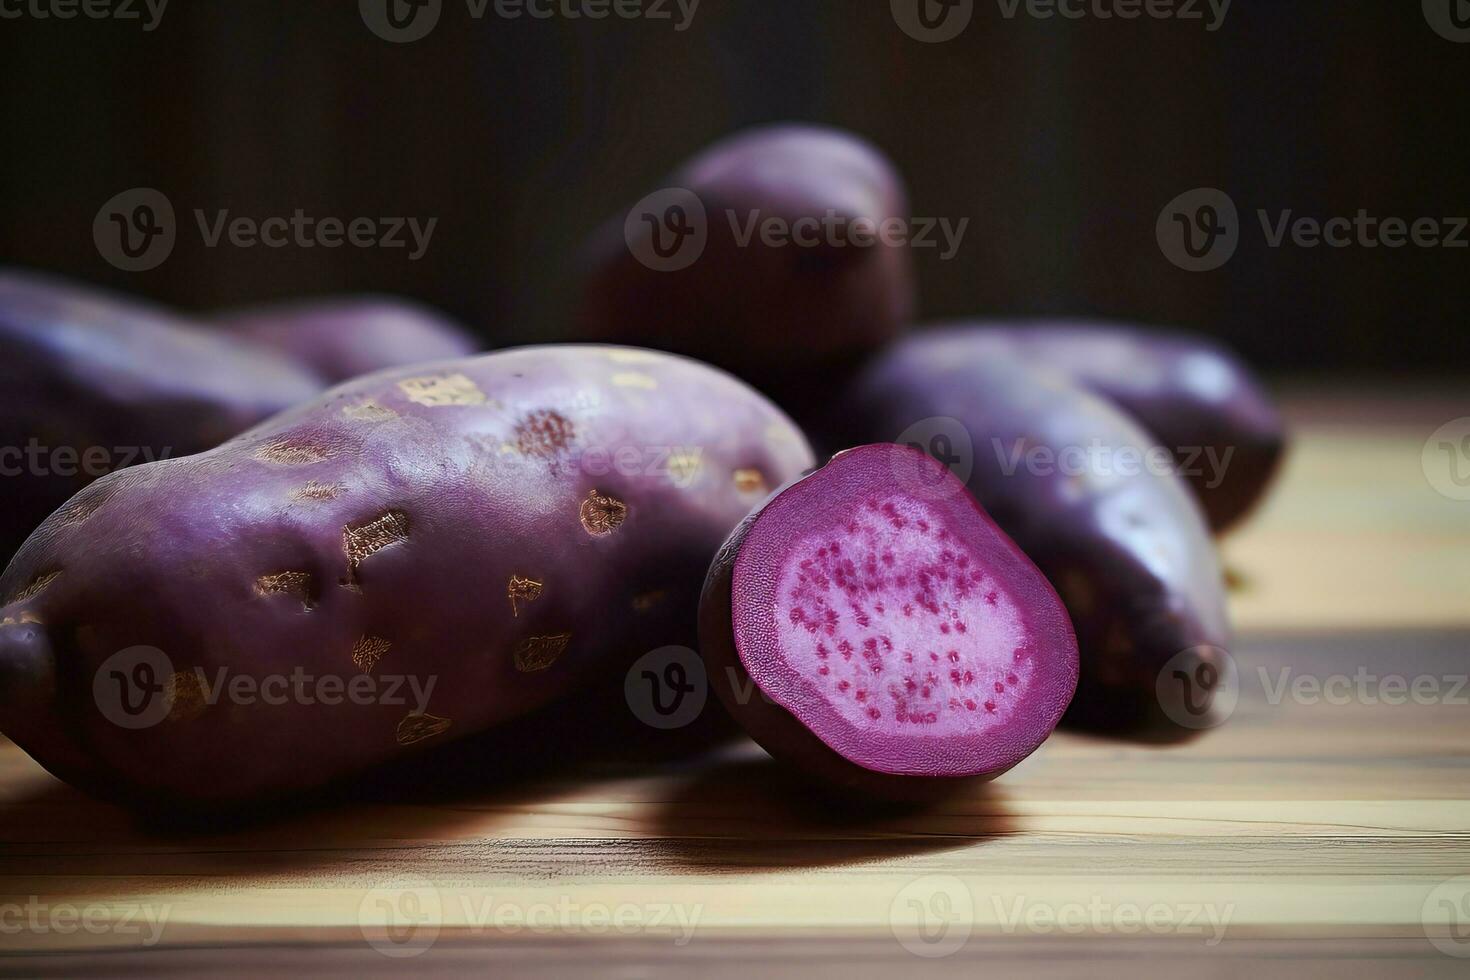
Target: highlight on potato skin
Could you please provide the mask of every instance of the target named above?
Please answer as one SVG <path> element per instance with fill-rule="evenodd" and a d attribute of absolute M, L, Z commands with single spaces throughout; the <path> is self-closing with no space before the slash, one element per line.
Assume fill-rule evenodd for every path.
<path fill-rule="evenodd" d="M 733 533 L 710 568 L 701 600 L 700 639 L 711 682 L 728 711 L 771 755 L 795 765 L 825 786 L 870 800 L 924 800 L 945 796 L 1004 773 L 1036 749 L 1059 722 L 1077 684 L 1077 644 L 1061 601 L 1041 573 L 943 466 L 916 450 L 896 445 L 869 445 L 842 452 L 822 468 L 777 491 Z"/>
<path fill-rule="evenodd" d="M 997 354 L 981 358 L 958 356 L 953 338 L 941 335 L 917 335 L 895 345 L 873 363 L 842 400 L 842 414 L 853 439 L 905 439 L 904 433 L 929 431 L 937 420 L 967 435 L 970 446 L 954 466 L 965 469 L 967 485 L 994 520 L 1044 572 L 1065 603 L 1076 632 L 1081 660 L 1080 683 L 1066 722 L 1097 730 L 1185 738 L 1202 726 L 1179 724 L 1169 703 L 1160 703 L 1158 677 L 1165 668 L 1192 675 L 1231 645 L 1222 572 L 1202 509 L 1185 484 L 1172 473 L 1110 464 L 1142 460 L 1154 440 L 1116 406 L 1073 385 L 1069 377 L 1026 360 Z M 1097 452 L 1100 466 L 1072 470 L 1054 461 Z M 1053 466 L 1032 466 L 1036 458 L 1050 459 Z"/>
<path fill-rule="evenodd" d="M 117 472 L 91 485 L 40 526 L 0 579 L 0 692 L 5 733 L 54 773 L 87 789 L 146 807 L 221 807 L 306 792 L 381 763 L 527 715 L 583 686 L 617 678 L 639 651 L 694 641 L 699 583 L 720 542 L 759 499 L 742 473 L 778 485 L 810 467 L 813 457 L 799 430 L 768 401 L 729 375 L 677 356 L 617 347 L 562 346 L 530 348 L 385 372 L 342 385 L 210 451 Z M 265 694 L 269 680 L 301 674 L 318 694 L 330 677 L 339 698 L 236 698 L 228 684 L 241 676 Z M 370 692 L 366 702 L 340 698 L 342 687 Z M 616 381 L 632 371 L 644 380 L 634 387 Z"/>

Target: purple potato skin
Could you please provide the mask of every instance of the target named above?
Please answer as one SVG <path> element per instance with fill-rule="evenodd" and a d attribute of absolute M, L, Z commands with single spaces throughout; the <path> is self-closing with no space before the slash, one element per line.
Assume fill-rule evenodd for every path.
<path fill-rule="evenodd" d="M 751 218 L 822 219 L 832 211 L 844 220 L 908 218 L 907 192 L 892 163 L 870 144 L 839 130 L 789 124 L 744 131 L 710 146 L 664 180 L 660 187 L 687 189 L 699 197 L 707 217 L 708 243 L 694 264 L 676 271 L 655 271 L 635 258 L 624 235 L 626 212 L 610 220 L 585 248 L 581 323 L 586 336 L 598 340 L 639 344 L 696 356 L 737 373 L 771 394 L 799 396 L 810 389 L 810 369 L 853 364 L 899 334 L 908 324 L 915 308 L 915 283 L 910 250 L 880 243 L 868 247 L 796 246 L 773 247 L 762 244 L 759 232 L 742 248 L 727 215 L 734 211 L 742 233 Z"/>
<path fill-rule="evenodd" d="M 804 437 L 776 407 L 730 376 L 681 357 L 626 348 L 563 346 L 530 348 L 385 372 L 342 385 L 204 454 L 140 466 L 99 480 L 40 526 L 0 581 L 9 603 L 0 613 L 0 686 L 7 734 L 62 779 L 145 808 L 211 808 L 295 795 L 431 746 L 518 718 L 662 645 L 694 643 L 698 592 L 709 561 L 725 537 L 767 490 L 812 465 Z M 171 666 L 169 718 L 132 731 L 111 724 L 91 692 L 102 662 L 136 645 L 163 650 Z M 378 678 L 372 703 L 250 703 L 225 695 L 208 704 L 194 670 L 213 686 L 221 669 L 260 682 L 297 671 L 316 678 Z M 403 680 L 393 704 L 389 678 L 415 679 L 428 704 Z"/>
<path fill-rule="evenodd" d="M 934 333 L 905 339 L 875 361 L 849 392 L 844 405 L 854 440 L 927 441 L 937 432 L 948 434 L 953 465 L 979 502 L 1052 582 L 1072 617 L 1081 659 L 1080 683 L 1065 722 L 1078 727 L 1148 738 L 1178 738 L 1208 726 L 1212 706 L 1190 702 L 1195 721 L 1179 723 L 1179 704 L 1161 702 L 1159 680 L 1162 670 L 1199 678 L 1203 669 L 1223 677 L 1231 637 L 1221 569 L 1202 510 L 1182 479 L 1141 464 L 1153 440 L 1118 407 L 1073 385 L 1063 374 L 997 353 L 984 359 L 972 356 L 972 338 L 962 333 Z M 1032 452 L 1094 451 L 1103 463 L 1062 466 Z M 957 426 L 969 435 L 973 450 L 961 445 Z"/>
<path fill-rule="evenodd" d="M 981 358 L 1000 353 L 1030 360 L 1066 374 L 1075 383 L 1123 408 L 1173 455 L 1203 505 L 1213 531 L 1221 533 L 1239 524 L 1260 503 L 1279 467 L 1288 442 L 1284 422 L 1269 393 L 1243 362 L 1221 345 L 1195 335 L 1101 322 L 1065 320 L 1015 323 L 981 322 L 947 327 L 946 333 L 972 338 L 973 349 L 967 356 Z"/>
<path fill-rule="evenodd" d="M 725 707 L 747 733 L 772 754 L 817 779 L 820 787 L 864 802 L 929 803 L 1002 775 L 1032 752 L 1055 727 L 1074 692 L 1079 671 L 1076 641 L 1059 597 L 1026 555 L 998 529 L 963 486 L 932 458 L 908 447 L 869 445 L 841 452 L 823 467 L 779 489 L 738 526 L 711 564 L 700 600 L 700 641 L 711 684 Z M 902 739 L 873 753 L 903 772 L 881 771 L 847 758 L 815 732 L 808 722 L 825 697 L 814 688 L 779 699 L 767 693 L 751 674 L 741 651 L 772 653 L 777 644 L 770 632 L 737 627 L 736 607 L 742 596 L 736 567 L 747 547 L 761 537 L 787 544 L 800 535 L 792 529 L 815 526 L 827 506 L 896 486 L 914 486 L 934 512 L 974 529 L 971 541 L 1011 596 L 1020 602 L 1033 644 L 1032 660 L 1049 668 L 1026 696 L 1026 718 L 976 740 L 973 734 Z M 798 487 L 810 491 L 806 500 L 791 499 L 784 515 L 773 514 Z M 881 598 L 894 607 L 906 598 L 890 583 Z M 968 769 L 962 776 L 944 776 L 934 770 L 938 765 Z M 833 624 L 839 632 L 853 628 L 851 618 Z M 764 606 L 752 593 L 745 602 Z M 897 665 L 884 663 L 885 677 Z"/>
<path fill-rule="evenodd" d="M 213 447 L 275 413 L 315 396 L 323 387 L 314 375 L 284 358 L 248 343 L 211 333 L 162 309 L 30 272 L 0 268 L 0 382 L 6 393 L 7 410 L 0 425 L 6 501 L 5 516 L 0 525 L 0 555 L 8 558 L 41 521 L 94 478 L 111 469 L 166 456 L 190 455 Z M 33 466 L 26 454 L 32 440 L 46 451 Z"/>
<path fill-rule="evenodd" d="M 320 375 L 327 383 L 336 383 L 376 371 L 416 363 L 466 357 L 479 351 L 482 345 L 464 329 L 429 307 L 390 297 L 363 296 L 359 297 L 330 297 L 304 302 L 243 308 L 219 314 L 214 320 L 228 330 L 284 354 Z"/>

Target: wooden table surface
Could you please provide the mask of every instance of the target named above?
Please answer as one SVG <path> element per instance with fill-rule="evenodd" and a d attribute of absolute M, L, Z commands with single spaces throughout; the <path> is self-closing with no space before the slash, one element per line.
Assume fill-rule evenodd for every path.
<path fill-rule="evenodd" d="M 1272 503 L 1225 547 L 1237 584 L 1239 703 L 1228 723 L 1185 745 L 1155 746 L 1061 734 L 993 785 L 929 811 L 868 817 L 814 809 L 754 746 L 738 745 L 717 759 L 574 779 L 553 776 L 510 787 L 469 787 L 458 797 L 337 806 L 231 829 L 173 834 L 148 828 L 52 779 L 13 746 L 0 740 L 0 973 L 28 975 L 305 972 L 335 974 L 496 970 L 531 976 L 893 975 L 894 971 L 1099 976 L 1188 970 L 1190 976 L 1470 976 L 1470 590 L 1470 504 L 1435 492 L 1420 460 L 1427 437 L 1457 414 L 1445 402 L 1399 398 L 1374 404 L 1318 391 L 1287 398 L 1298 442 Z"/>

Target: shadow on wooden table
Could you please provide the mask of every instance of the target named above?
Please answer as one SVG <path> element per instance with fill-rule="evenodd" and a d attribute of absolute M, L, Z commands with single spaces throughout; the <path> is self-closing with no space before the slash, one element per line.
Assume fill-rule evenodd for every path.
<path fill-rule="evenodd" d="M 920 806 L 874 806 L 828 795 L 817 789 L 810 778 L 787 769 L 747 742 L 674 785 L 673 794 L 651 814 L 651 830 L 664 840 L 672 859 L 697 871 L 745 872 L 796 867 L 831 867 L 969 847 L 1017 830 L 1002 790 L 994 783 L 976 784 L 944 802 Z"/>
<path fill-rule="evenodd" d="M 810 782 L 790 774 L 713 713 L 707 723 L 671 733 L 626 724 L 590 729 L 568 724 L 566 718 L 533 717 L 490 735 L 469 737 L 290 803 L 196 814 L 138 813 L 96 800 L 46 775 L 11 744 L 0 742 L 0 768 L 6 792 L 0 798 L 0 875 L 41 876 L 84 874 L 114 893 L 196 887 L 201 879 L 262 884 L 310 877 L 322 881 L 412 869 L 416 874 L 467 873 L 509 878 L 583 873 L 590 864 L 619 875 L 675 867 L 712 871 L 834 866 L 969 846 L 1012 829 L 1002 795 L 986 786 L 943 806 L 941 831 L 935 831 L 934 809 L 866 809 L 816 796 Z"/>

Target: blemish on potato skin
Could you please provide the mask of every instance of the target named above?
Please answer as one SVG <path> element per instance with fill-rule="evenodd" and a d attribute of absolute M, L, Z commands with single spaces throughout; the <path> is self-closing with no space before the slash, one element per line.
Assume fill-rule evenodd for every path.
<path fill-rule="evenodd" d="M 60 526 L 67 528 L 74 528 L 84 523 L 98 512 L 109 495 L 108 493 L 95 493 L 87 500 L 70 505 L 61 512 L 57 519 Z"/>
<path fill-rule="evenodd" d="M 569 447 L 576 437 L 574 422 L 554 410 L 544 409 L 533 412 L 518 424 L 515 431 L 516 439 L 515 447 L 522 455 L 545 458 L 554 457 Z"/>
<path fill-rule="evenodd" d="M 507 594 L 513 610 L 513 616 L 519 616 L 518 602 L 530 603 L 541 596 L 544 583 L 528 577 L 512 574 L 507 587 Z"/>
<path fill-rule="evenodd" d="M 702 453 L 697 450 L 687 450 L 672 453 L 668 458 L 667 466 L 675 485 L 681 488 L 687 488 L 695 481 L 703 467 L 703 460 Z"/>
<path fill-rule="evenodd" d="M 202 681 L 196 672 L 189 671 L 180 671 L 172 674 L 169 679 L 166 692 L 170 705 L 167 720 L 171 722 L 184 722 L 192 720 L 202 714 L 207 706 L 207 701 Z"/>
<path fill-rule="evenodd" d="M 0 627 L 6 626 L 25 625 L 44 625 L 42 619 L 36 614 L 28 610 L 22 612 L 15 616 L 7 616 L 0 620 Z"/>
<path fill-rule="evenodd" d="M 538 672 L 551 667 L 566 649 L 572 637 L 570 633 L 531 637 L 521 641 L 514 650 L 513 658 L 515 668 L 522 673 Z"/>
<path fill-rule="evenodd" d="M 649 375 L 638 372 L 621 372 L 613 375 L 612 382 L 617 387 L 635 388 L 643 390 L 655 390 L 659 387 L 657 380 Z"/>
<path fill-rule="evenodd" d="M 581 523 L 588 534 L 597 537 L 609 535 L 623 524 L 628 514 L 628 508 L 626 504 L 612 497 L 599 494 L 596 490 L 592 490 L 580 506 L 579 517 Z"/>
<path fill-rule="evenodd" d="M 733 481 L 736 488 L 740 493 L 749 494 L 762 493 L 766 491 L 767 486 L 764 474 L 758 468 L 742 468 L 734 471 L 733 476 Z"/>
<path fill-rule="evenodd" d="M 313 575 L 308 571 L 280 571 L 259 576 L 254 583 L 254 590 L 258 596 L 267 597 L 278 595 L 287 595 L 296 598 L 307 609 L 312 608 L 312 593 Z"/>
<path fill-rule="evenodd" d="M 325 450 L 311 445 L 294 443 L 288 439 L 278 439 L 258 446 L 252 455 L 258 460 L 279 465 L 306 465 L 320 462 L 328 458 L 329 454 Z"/>
<path fill-rule="evenodd" d="M 450 719 L 437 716 L 428 713 L 407 715 L 398 724 L 396 730 L 396 740 L 399 745 L 408 746 L 436 736 L 448 730 L 453 723 Z"/>
<path fill-rule="evenodd" d="M 351 656 L 353 664 L 364 674 L 370 674 L 385 653 L 391 649 L 391 642 L 381 637 L 364 635 L 355 642 Z"/>
<path fill-rule="evenodd" d="M 26 601 L 38 595 L 54 582 L 62 573 L 59 569 L 38 576 L 12 596 L 7 604 L 11 604 Z"/>
<path fill-rule="evenodd" d="M 343 547 L 348 560 L 349 582 L 355 582 L 357 570 L 365 560 L 388 546 L 407 540 L 409 533 L 409 519 L 405 512 L 398 510 L 390 510 L 363 523 L 346 525 L 343 529 Z"/>
<path fill-rule="evenodd" d="M 342 484 L 323 484 L 316 481 L 310 481 L 291 492 L 290 498 L 299 501 L 323 501 L 333 499 L 346 489 Z"/>
<path fill-rule="evenodd" d="M 377 422 L 387 421 L 399 417 L 397 412 L 370 399 L 346 406 L 342 410 L 342 415 L 347 418 L 358 421 Z"/>
<path fill-rule="evenodd" d="M 481 405 L 486 402 L 486 396 L 473 380 L 461 373 L 405 379 L 398 382 L 398 387 L 411 402 L 428 407 L 468 406 Z"/>

